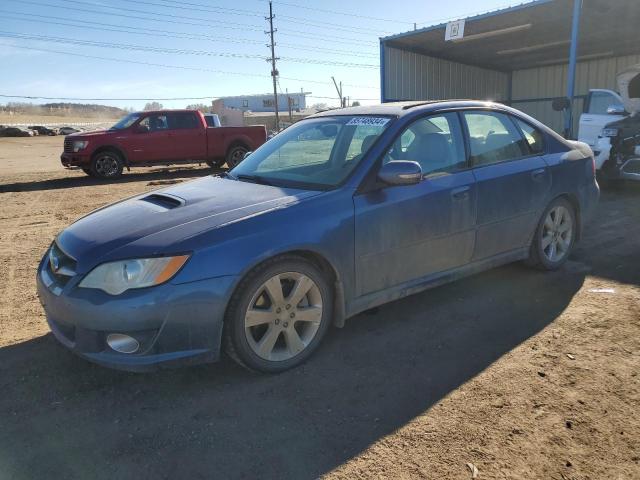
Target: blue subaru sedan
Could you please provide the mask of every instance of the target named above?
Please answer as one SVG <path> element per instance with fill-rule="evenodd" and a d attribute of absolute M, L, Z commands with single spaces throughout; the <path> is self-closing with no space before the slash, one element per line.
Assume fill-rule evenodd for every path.
<path fill-rule="evenodd" d="M 265 372 L 279 372 L 300 364 L 316 350 L 331 324 L 341 327 L 354 314 L 478 271 L 521 260 L 544 270 L 559 269 L 567 259 L 599 197 L 592 151 L 584 144 L 568 141 L 527 115 L 506 106 L 487 102 L 455 101 L 399 103 L 327 111 L 300 121 L 260 147 L 230 172 L 139 195 L 93 212 L 60 232 L 42 260 L 37 273 L 38 292 L 53 334 L 64 345 L 86 359 L 110 367 L 132 370 L 215 361 L 223 350 L 244 367 Z"/>

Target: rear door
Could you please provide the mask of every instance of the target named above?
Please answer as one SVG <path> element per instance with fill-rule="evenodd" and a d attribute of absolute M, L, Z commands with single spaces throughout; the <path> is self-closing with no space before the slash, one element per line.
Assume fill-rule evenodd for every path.
<path fill-rule="evenodd" d="M 623 118 L 623 115 L 607 114 L 607 108 L 614 107 L 624 110 L 623 102 L 620 96 L 609 90 L 601 90 L 595 89 L 590 91 L 585 104 L 584 112 L 580 117 L 579 123 L 578 140 L 589 144 L 592 148 L 596 145 L 598 137 L 601 133 L 604 127 L 609 123 Z"/>
<path fill-rule="evenodd" d="M 477 235 L 473 259 L 480 260 L 515 250 L 527 246 L 532 231 L 538 220 L 539 214 L 551 185 L 551 175 L 542 155 L 543 151 L 542 136 L 530 125 L 505 113 L 493 111 L 466 111 L 462 114 L 465 122 L 473 171 L 477 185 Z M 527 137 L 522 133 L 525 129 L 529 132 Z"/>
<path fill-rule="evenodd" d="M 193 112 L 173 112 L 167 114 L 168 124 L 168 134 L 170 141 L 171 158 L 175 160 L 206 160 L 206 155 L 207 143 L 205 129 L 197 113 Z"/>
<path fill-rule="evenodd" d="M 475 234 L 475 213 L 476 191 L 474 178 L 466 159 L 462 130 L 457 113 L 440 113 L 414 120 L 397 138 L 382 163 L 393 160 L 412 160 L 420 163 L 425 178 L 418 184 L 398 187 L 387 186 L 354 196 L 355 216 L 355 241 L 357 291 L 360 296 L 419 280 L 430 275 L 456 268 L 469 262 L 473 253 Z"/>

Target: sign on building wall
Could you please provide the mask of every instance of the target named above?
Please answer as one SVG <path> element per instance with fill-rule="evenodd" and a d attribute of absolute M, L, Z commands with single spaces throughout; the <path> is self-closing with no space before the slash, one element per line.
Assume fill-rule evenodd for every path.
<path fill-rule="evenodd" d="M 465 20 L 458 20 L 447 23 L 445 33 L 445 41 L 448 41 L 460 39 L 464 37 Z"/>

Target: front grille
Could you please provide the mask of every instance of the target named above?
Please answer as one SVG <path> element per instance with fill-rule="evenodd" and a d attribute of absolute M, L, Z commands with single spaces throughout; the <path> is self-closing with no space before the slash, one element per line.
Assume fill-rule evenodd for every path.
<path fill-rule="evenodd" d="M 48 268 L 56 283 L 61 286 L 65 286 L 68 282 L 76 273 L 76 261 L 61 250 L 55 242 L 51 248 L 48 257 Z"/>
<path fill-rule="evenodd" d="M 73 153 L 73 140 L 72 138 L 66 137 L 64 140 L 64 153 Z"/>

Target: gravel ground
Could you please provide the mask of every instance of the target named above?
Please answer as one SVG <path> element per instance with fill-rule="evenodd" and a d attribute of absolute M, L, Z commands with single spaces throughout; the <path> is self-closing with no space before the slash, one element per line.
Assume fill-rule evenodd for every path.
<path fill-rule="evenodd" d="M 34 276 L 37 263 L 55 234 L 75 219 L 97 207 L 135 193 L 207 174 L 204 168 L 136 170 L 115 183 L 101 183 L 58 166 L 63 137 L 0 139 L 0 263 L 6 267 L 0 286 L 0 479 L 53 478 L 296 478 L 471 479 L 476 468 L 477 478 L 544 479 L 639 479 L 640 470 L 640 187 L 605 191 L 597 214 L 567 266 L 555 273 L 541 273 L 515 263 L 393 303 L 349 320 L 344 330 L 332 330 L 314 357 L 302 367 L 277 376 L 251 375 L 225 358 L 218 364 L 146 374 L 121 373 L 94 366 L 70 354 L 51 337 L 36 296 Z"/>

